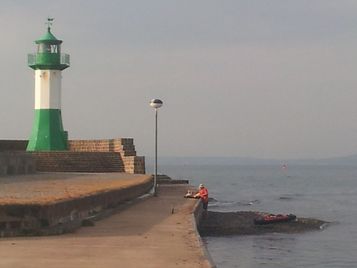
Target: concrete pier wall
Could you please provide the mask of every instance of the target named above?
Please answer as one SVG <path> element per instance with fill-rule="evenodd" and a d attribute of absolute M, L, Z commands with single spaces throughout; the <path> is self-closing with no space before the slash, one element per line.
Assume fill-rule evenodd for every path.
<path fill-rule="evenodd" d="M 0 152 L 9 151 L 26 151 L 27 143 L 28 145 L 28 140 L 0 140 Z"/>
<path fill-rule="evenodd" d="M 198 230 L 201 223 L 204 219 L 204 215 L 205 211 L 204 211 L 202 202 L 203 201 L 199 200 L 196 203 L 195 207 L 194 207 L 192 216 L 193 218 L 194 230 L 198 240 L 200 248 L 207 262 L 207 267 L 212 268 L 217 268 L 207 248 L 205 243 L 203 242 L 200 234 Z"/>
<path fill-rule="evenodd" d="M 36 166 L 35 161 L 31 155 L 25 152 L 22 152 L 14 151 L 12 152 L 0 152 L 0 175 L 5 175 L 26 174 L 30 174 L 35 172 L 36 170 Z"/>
<path fill-rule="evenodd" d="M 150 175 L 143 182 L 124 188 L 108 190 L 104 192 L 100 192 L 86 196 L 75 197 L 52 203 L 4 204 L 0 205 L 0 237 L 31 235 L 47 235 L 60 234 L 72 231 L 82 225 L 83 221 L 102 216 L 108 213 L 127 201 L 132 200 L 148 192 L 153 187 L 153 180 Z"/>

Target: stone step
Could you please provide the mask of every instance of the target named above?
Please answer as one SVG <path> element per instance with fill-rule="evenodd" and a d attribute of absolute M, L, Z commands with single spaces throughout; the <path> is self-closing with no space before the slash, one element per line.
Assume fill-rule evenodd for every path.
<path fill-rule="evenodd" d="M 121 158 L 119 153 L 111 152 L 67 152 L 33 152 L 32 154 L 36 161 L 37 171 L 41 171 L 43 172 L 47 171 L 60 172 L 124 172 L 124 164 Z"/>

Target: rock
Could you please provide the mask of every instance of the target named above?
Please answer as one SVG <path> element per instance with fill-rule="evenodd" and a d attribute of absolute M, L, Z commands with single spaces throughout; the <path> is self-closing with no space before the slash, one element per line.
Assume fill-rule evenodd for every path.
<path fill-rule="evenodd" d="M 260 215 L 260 212 L 247 211 L 233 212 L 215 212 L 209 211 L 207 216 L 200 222 L 199 231 L 202 236 L 238 235 L 253 235 L 269 233 L 296 233 L 314 230 L 318 230 L 322 229 L 321 226 L 325 226 L 327 222 L 321 220 L 308 218 L 298 218 L 294 221 L 274 223 L 265 225 L 254 225 L 254 219 Z"/>
<path fill-rule="evenodd" d="M 90 227 L 95 226 L 95 224 L 92 220 L 88 219 L 84 219 L 83 221 L 82 219 L 81 226 L 86 227 Z"/>

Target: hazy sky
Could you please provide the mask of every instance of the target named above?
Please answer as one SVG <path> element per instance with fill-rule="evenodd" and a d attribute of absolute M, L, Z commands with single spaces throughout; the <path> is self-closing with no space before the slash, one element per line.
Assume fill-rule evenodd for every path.
<path fill-rule="evenodd" d="M 63 40 L 62 51 L 71 55 L 71 67 L 63 71 L 62 106 L 63 121 L 70 138 L 91 138 L 134 137 L 138 155 L 152 155 L 154 147 L 154 110 L 148 106 L 151 98 L 161 98 L 165 105 L 159 110 L 159 154 L 169 156 L 234 156 L 276 158 L 330 157 L 357 153 L 357 1 L 353 0 L 226 0 L 74 1 L 30 1 L 2 0 L 0 4 L 1 46 L 0 113 L 0 139 L 27 139 L 31 131 L 34 102 L 34 71 L 27 66 L 27 54 L 35 51 L 34 41 L 47 30 L 44 23 L 48 15 L 54 17 L 53 34 Z"/>

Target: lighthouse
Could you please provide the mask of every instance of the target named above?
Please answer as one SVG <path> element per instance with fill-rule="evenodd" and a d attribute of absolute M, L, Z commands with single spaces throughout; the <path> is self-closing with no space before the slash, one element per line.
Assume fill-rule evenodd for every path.
<path fill-rule="evenodd" d="M 37 45 L 37 52 L 28 55 L 28 66 L 35 71 L 35 116 L 31 134 L 27 147 L 27 151 L 60 151 L 67 150 L 68 144 L 68 135 L 63 126 L 61 112 L 61 88 L 62 70 L 69 68 L 69 55 L 61 53 L 61 45 L 62 41 L 57 39 L 51 32 L 53 18 L 48 18 L 47 23 L 47 31 L 42 37 L 35 41 Z"/>

